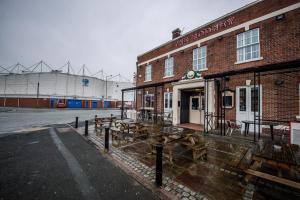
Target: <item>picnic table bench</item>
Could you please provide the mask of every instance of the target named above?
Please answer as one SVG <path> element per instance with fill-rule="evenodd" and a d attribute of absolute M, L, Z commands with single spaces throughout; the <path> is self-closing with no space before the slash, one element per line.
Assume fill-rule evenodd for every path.
<path fill-rule="evenodd" d="M 246 175 L 245 180 L 248 181 L 252 178 L 255 177 L 261 178 L 278 183 L 299 189 L 300 189 L 300 183 L 299 185 L 300 175 L 300 153 L 299 146 L 295 145 L 283 144 L 280 145 L 270 141 L 265 146 L 261 151 L 255 152 L 252 156 L 252 160 L 250 168 L 245 170 Z M 277 174 L 270 174 L 266 172 L 262 169 L 262 165 L 266 165 L 274 169 L 275 173 L 277 170 Z M 289 174 L 285 174 L 285 177 L 282 176 L 282 170 L 286 170 Z"/>

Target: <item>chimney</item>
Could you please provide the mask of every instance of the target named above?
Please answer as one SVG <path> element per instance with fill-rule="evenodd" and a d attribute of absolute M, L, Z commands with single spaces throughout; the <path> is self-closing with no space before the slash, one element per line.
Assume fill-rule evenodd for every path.
<path fill-rule="evenodd" d="M 178 28 L 172 31 L 172 39 L 174 39 L 180 36 L 181 34 L 181 30 Z"/>

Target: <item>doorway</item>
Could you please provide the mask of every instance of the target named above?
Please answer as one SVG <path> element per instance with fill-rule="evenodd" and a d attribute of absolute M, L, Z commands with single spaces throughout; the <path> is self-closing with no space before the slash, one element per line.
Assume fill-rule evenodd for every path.
<path fill-rule="evenodd" d="M 254 114 L 259 117 L 259 110 L 260 112 L 260 116 L 262 116 L 262 89 L 261 85 L 259 90 L 257 85 L 256 88 L 252 85 L 253 86 L 241 86 L 236 88 L 237 93 L 236 94 L 236 119 L 241 122 L 245 120 L 254 121 Z M 254 125 L 250 125 L 249 129 L 250 133 L 254 131 Z M 244 123 L 242 123 L 242 128 L 243 132 L 245 130 Z M 256 129 L 257 131 L 259 127 L 257 124 Z M 258 103 L 258 99 L 260 99 L 259 106 Z M 260 95 L 258 95 L 258 91 L 260 91 Z"/>

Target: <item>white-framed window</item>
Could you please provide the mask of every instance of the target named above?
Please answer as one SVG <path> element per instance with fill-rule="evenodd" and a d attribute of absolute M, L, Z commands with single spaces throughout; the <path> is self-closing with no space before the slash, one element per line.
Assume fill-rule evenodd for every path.
<path fill-rule="evenodd" d="M 164 95 L 164 111 L 167 112 L 171 111 L 172 109 L 172 105 L 173 93 L 171 92 L 165 92 Z"/>
<path fill-rule="evenodd" d="M 222 92 L 222 107 L 227 108 L 233 108 L 234 104 L 234 93 L 231 91 L 226 91 Z"/>
<path fill-rule="evenodd" d="M 173 76 L 174 60 L 174 58 L 172 57 L 165 59 L 165 70 L 164 75 L 165 77 L 172 76 Z"/>
<path fill-rule="evenodd" d="M 152 77 L 152 65 L 147 65 L 145 69 L 145 81 L 151 81 Z"/>
<path fill-rule="evenodd" d="M 206 46 L 202 46 L 202 47 L 197 48 L 193 50 L 193 70 L 198 71 L 204 69 L 208 68 L 207 67 L 206 62 L 207 52 L 207 48 Z"/>
<path fill-rule="evenodd" d="M 237 62 L 249 61 L 257 59 L 260 57 L 260 52 L 259 33 L 259 28 L 256 28 L 237 35 Z"/>
<path fill-rule="evenodd" d="M 154 94 L 145 94 L 144 97 L 144 107 L 153 108 L 154 106 Z"/>

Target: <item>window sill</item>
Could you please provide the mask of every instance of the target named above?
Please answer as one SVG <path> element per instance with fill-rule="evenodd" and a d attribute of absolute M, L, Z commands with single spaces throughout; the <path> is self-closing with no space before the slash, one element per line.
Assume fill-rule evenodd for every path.
<path fill-rule="evenodd" d="M 164 76 L 163 79 L 167 78 L 171 78 L 175 76 L 173 75 L 169 76 Z"/>
<path fill-rule="evenodd" d="M 250 62 L 262 60 L 263 58 L 264 57 L 259 57 L 259 58 L 248 60 L 242 61 L 238 61 L 233 64 L 241 64 Z"/>
<path fill-rule="evenodd" d="M 153 80 L 146 80 L 143 82 L 151 82 Z"/>
<path fill-rule="evenodd" d="M 209 68 L 205 68 L 203 69 L 195 70 L 200 72 L 203 71 L 207 71 L 208 69 Z"/>

